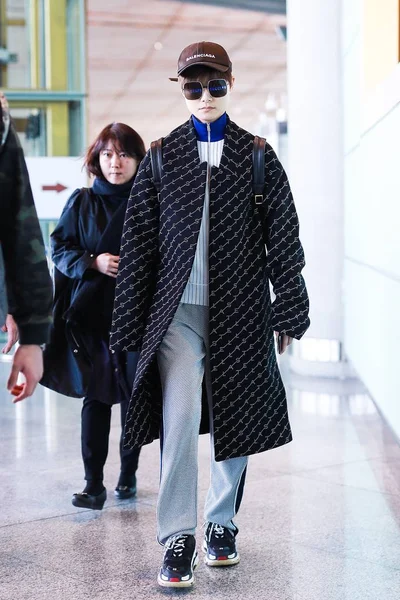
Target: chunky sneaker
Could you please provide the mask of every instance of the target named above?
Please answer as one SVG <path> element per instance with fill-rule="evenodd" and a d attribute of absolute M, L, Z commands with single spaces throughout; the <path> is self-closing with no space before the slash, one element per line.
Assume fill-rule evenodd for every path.
<path fill-rule="evenodd" d="M 202 549 L 206 554 L 204 561 L 207 566 L 225 566 L 237 564 L 240 560 L 240 557 L 236 549 L 235 537 L 235 533 L 229 529 L 215 523 L 208 523 L 205 532 L 205 536 Z"/>
<path fill-rule="evenodd" d="M 199 561 L 196 547 L 195 536 L 187 534 L 179 534 L 168 538 L 165 548 L 163 563 L 158 576 L 158 584 L 163 587 L 191 587 L 194 582 L 194 571 Z"/>

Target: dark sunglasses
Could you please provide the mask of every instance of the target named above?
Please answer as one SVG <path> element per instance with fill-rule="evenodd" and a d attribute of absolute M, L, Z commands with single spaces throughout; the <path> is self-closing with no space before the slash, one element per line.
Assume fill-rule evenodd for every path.
<path fill-rule="evenodd" d="M 207 89 L 210 95 L 215 98 L 219 98 L 223 97 L 227 94 L 228 88 L 228 82 L 223 79 L 211 79 L 205 87 L 200 81 L 188 82 L 184 83 L 182 87 L 182 91 L 186 99 L 191 100 L 196 100 L 201 98 L 203 94 L 203 90 Z"/>

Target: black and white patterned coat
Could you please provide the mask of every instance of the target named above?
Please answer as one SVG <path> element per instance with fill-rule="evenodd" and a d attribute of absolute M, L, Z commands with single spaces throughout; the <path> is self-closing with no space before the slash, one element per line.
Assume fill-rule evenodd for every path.
<path fill-rule="evenodd" d="M 220 166 L 211 168 L 209 243 L 209 327 L 215 457 L 219 460 L 254 454 L 288 443 L 291 439 L 285 392 L 276 362 L 273 331 L 279 331 L 299 339 L 308 328 L 308 297 L 301 271 L 305 264 L 303 250 L 298 237 L 298 220 L 286 175 L 272 148 L 267 144 L 265 164 L 266 184 L 263 225 L 254 201 L 252 186 L 252 158 L 253 136 L 228 119 Z M 125 447 L 133 447 L 149 443 L 159 435 L 162 401 L 157 368 L 156 353 L 174 315 L 189 277 L 194 259 L 203 210 L 207 165 L 200 163 L 194 126 L 190 120 L 164 138 L 162 188 L 159 200 L 153 182 L 149 153 L 143 160 L 129 199 L 122 240 L 110 345 L 113 350 L 141 350 L 140 358 L 125 427 Z M 269 280 L 273 285 L 276 298 L 271 306 Z M 266 256 L 263 237 L 269 250 Z"/>

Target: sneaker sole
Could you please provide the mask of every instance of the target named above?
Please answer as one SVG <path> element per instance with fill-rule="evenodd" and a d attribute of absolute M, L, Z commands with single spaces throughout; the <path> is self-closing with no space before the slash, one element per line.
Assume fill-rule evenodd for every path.
<path fill-rule="evenodd" d="M 205 553 L 204 562 L 207 566 L 214 567 L 219 567 L 230 566 L 238 564 L 240 561 L 240 555 L 237 553 L 236 557 L 229 559 L 222 560 L 210 559 L 207 554 L 207 550 L 206 546 L 202 545 L 202 551 Z"/>
<path fill-rule="evenodd" d="M 183 588 L 192 587 L 194 583 L 195 579 L 194 574 L 193 574 L 192 578 L 186 581 L 173 582 L 162 580 L 159 572 L 157 579 L 157 583 L 162 587 L 177 588 Z M 193 573 L 198 565 L 199 559 L 197 552 L 194 559 L 193 567 L 192 565 Z"/>

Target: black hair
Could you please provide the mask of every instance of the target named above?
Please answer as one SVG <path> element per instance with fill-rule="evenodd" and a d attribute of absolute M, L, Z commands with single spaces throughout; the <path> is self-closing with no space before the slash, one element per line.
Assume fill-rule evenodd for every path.
<path fill-rule="evenodd" d="M 101 151 L 110 143 L 113 147 L 125 152 L 130 156 L 139 162 L 144 158 L 146 151 L 144 143 L 140 135 L 129 126 L 123 123 L 114 122 L 106 126 L 100 133 L 88 149 L 86 153 L 84 164 L 88 173 L 104 179 L 101 169 L 99 156 Z"/>

